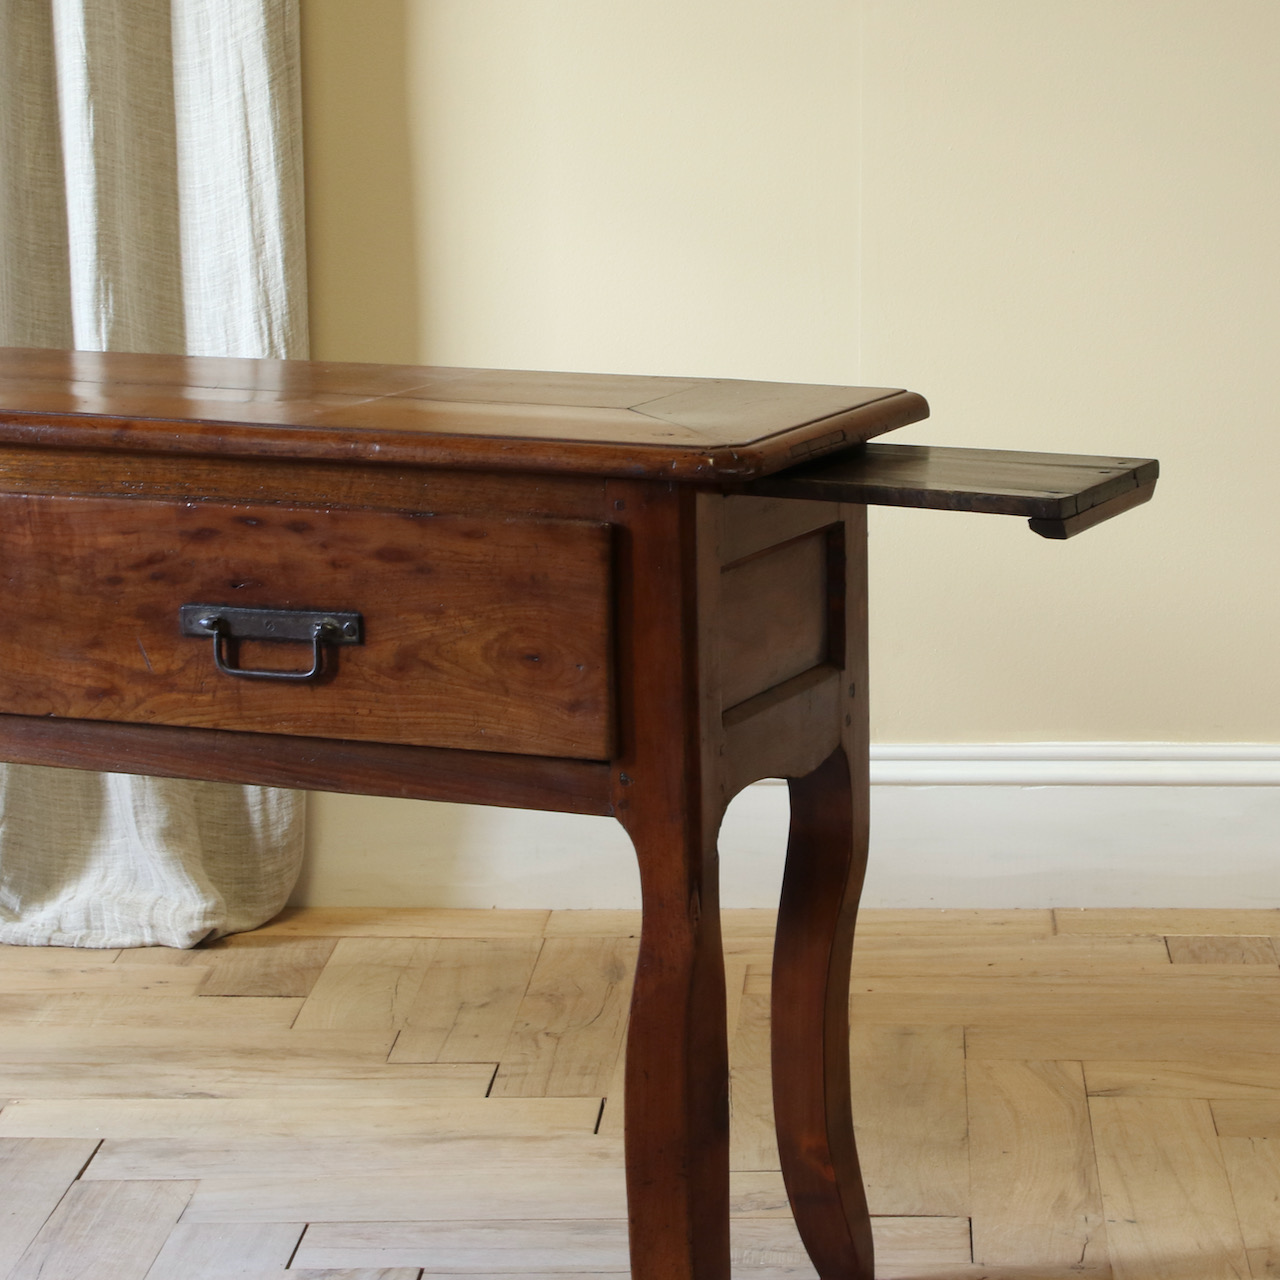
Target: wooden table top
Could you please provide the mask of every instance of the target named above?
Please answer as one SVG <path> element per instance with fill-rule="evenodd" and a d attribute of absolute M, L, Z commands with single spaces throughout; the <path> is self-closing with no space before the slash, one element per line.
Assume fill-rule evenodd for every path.
<path fill-rule="evenodd" d="M 904 390 L 713 379 L 652 377 L 0 348 L 0 443 L 211 455 L 346 460 L 390 465 L 523 470 L 712 482 L 751 480 L 927 417 L 925 399 Z"/>

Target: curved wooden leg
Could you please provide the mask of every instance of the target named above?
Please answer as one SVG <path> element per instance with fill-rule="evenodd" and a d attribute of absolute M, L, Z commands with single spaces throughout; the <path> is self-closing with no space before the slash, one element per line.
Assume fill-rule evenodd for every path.
<path fill-rule="evenodd" d="M 867 857 L 867 811 L 865 778 L 855 794 L 846 753 L 840 748 L 809 776 L 790 781 L 792 818 L 773 958 L 772 995 L 772 1070 L 775 1117 L 782 1170 L 797 1228 L 822 1280 L 872 1280 L 874 1272 L 870 1221 L 854 1141 L 850 1100 L 848 999 L 854 925 Z"/>
<path fill-rule="evenodd" d="M 712 839 L 696 831 L 697 823 L 648 820 L 636 811 L 627 824 L 640 862 L 643 903 L 642 935 L 632 1002 L 626 1069 L 625 1132 L 633 1280 L 729 1280 L 728 1076 L 724 973 Z"/>

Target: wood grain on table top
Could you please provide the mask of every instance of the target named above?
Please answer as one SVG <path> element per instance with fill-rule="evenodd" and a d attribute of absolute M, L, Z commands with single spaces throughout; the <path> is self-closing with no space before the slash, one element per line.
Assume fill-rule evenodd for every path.
<path fill-rule="evenodd" d="M 382 462 L 387 464 L 513 469 L 694 480 L 749 479 L 870 438 L 928 415 L 924 398 L 903 390 L 712 379 L 490 370 L 0 348 L 0 443 L 263 457 L 271 456 Z"/>

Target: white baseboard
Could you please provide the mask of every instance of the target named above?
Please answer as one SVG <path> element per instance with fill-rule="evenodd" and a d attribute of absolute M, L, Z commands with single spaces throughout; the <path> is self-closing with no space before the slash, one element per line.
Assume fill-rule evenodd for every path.
<path fill-rule="evenodd" d="M 879 906 L 996 907 L 1280 907 L 1280 745 L 1107 743 L 880 747 L 873 754 L 873 847 L 864 902 Z"/>
<path fill-rule="evenodd" d="M 917 744 L 872 746 L 872 785 L 905 786 L 1175 786 L 1202 787 L 1235 786 L 1280 786 L 1280 744 L 1177 744 L 1112 742 L 1108 743 Z"/>
<path fill-rule="evenodd" d="M 863 901 L 869 907 L 1280 907 L 1280 745 L 1040 744 L 883 746 L 872 749 L 872 858 Z M 611 819 L 324 795 L 313 797 L 308 866 L 294 901 L 314 905 L 600 908 L 638 906 L 638 883 L 630 843 Z M 776 905 L 788 819 L 786 786 L 776 781 L 751 786 L 731 806 L 721 837 L 723 901 L 728 908 Z"/>

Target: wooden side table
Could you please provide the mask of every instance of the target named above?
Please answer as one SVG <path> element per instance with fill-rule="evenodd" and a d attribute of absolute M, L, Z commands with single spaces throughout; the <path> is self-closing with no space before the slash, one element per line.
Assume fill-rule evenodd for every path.
<path fill-rule="evenodd" d="M 1155 462 L 865 444 L 871 438 L 927 415 L 925 401 L 905 391 L 740 382 L 31 351 L 0 351 L 0 709 L 0 758 L 17 762 L 611 815 L 630 833 L 639 863 L 644 912 L 626 1071 L 626 1153 L 633 1275 L 641 1280 L 728 1280 L 728 1064 L 715 838 L 730 798 L 759 777 L 788 778 L 793 811 L 773 964 L 773 1083 L 781 1164 L 798 1228 L 822 1278 L 872 1278 L 871 1232 L 853 1140 L 849 1095 L 848 992 L 853 928 L 867 851 L 866 503 L 1024 514 L 1041 535 L 1063 538 L 1151 497 Z"/>

